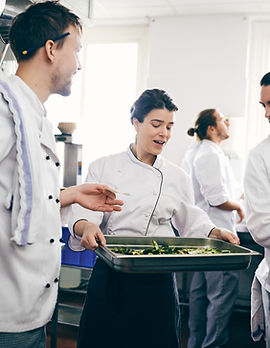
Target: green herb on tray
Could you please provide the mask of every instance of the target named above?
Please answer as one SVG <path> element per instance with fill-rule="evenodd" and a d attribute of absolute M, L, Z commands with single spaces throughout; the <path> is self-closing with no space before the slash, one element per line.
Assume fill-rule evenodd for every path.
<path fill-rule="evenodd" d="M 127 247 L 117 247 L 111 248 L 111 251 L 118 254 L 127 255 L 182 255 L 186 254 L 191 255 L 195 255 L 208 254 L 206 255 L 215 254 L 226 254 L 231 252 L 227 249 L 222 249 L 220 250 L 216 248 L 204 247 L 194 247 L 190 248 L 178 247 L 171 247 L 167 245 L 163 244 L 159 246 L 157 242 L 154 240 L 152 241 L 153 247 L 149 248 L 139 249 Z"/>

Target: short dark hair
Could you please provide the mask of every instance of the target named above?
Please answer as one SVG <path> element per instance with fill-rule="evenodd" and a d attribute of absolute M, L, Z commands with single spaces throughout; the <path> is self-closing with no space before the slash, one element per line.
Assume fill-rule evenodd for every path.
<path fill-rule="evenodd" d="M 166 109 L 169 111 L 177 111 L 178 109 L 169 96 L 164 90 L 158 89 L 149 89 L 144 91 L 136 101 L 135 101 L 130 110 L 131 116 L 131 120 L 132 124 L 135 117 L 141 124 L 143 122 L 145 117 L 154 109 Z"/>
<path fill-rule="evenodd" d="M 53 1 L 48 1 L 30 5 L 25 11 L 19 14 L 13 19 L 9 35 L 9 41 L 13 52 L 18 62 L 23 60 L 27 60 L 35 55 L 37 49 L 46 43 L 46 41 L 58 37 L 64 33 L 69 26 L 72 25 L 82 31 L 82 25 L 78 16 L 73 13 L 67 8 L 60 4 L 58 0 Z M 57 40 L 57 47 L 61 47 L 65 39 Z M 25 54 L 22 52 L 28 49 L 34 49 Z"/>
<path fill-rule="evenodd" d="M 212 126 L 216 127 L 216 116 L 215 118 L 214 114 L 216 111 L 216 109 L 205 109 L 198 114 L 197 119 L 195 123 L 195 128 L 192 128 L 188 129 L 187 134 L 193 137 L 196 132 L 200 140 L 206 139 L 207 138 L 207 134 L 208 126 Z"/>
<path fill-rule="evenodd" d="M 262 78 L 260 82 L 261 87 L 262 86 L 266 86 L 270 85 L 270 72 L 266 74 L 262 77 Z"/>

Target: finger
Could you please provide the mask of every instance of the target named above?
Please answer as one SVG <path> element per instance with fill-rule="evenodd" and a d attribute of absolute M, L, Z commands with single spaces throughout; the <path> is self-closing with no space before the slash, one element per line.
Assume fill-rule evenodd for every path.
<path fill-rule="evenodd" d="M 106 199 L 106 204 L 113 205 L 120 205 L 120 206 L 124 205 L 124 202 L 121 200 L 110 199 L 108 196 Z"/>
<path fill-rule="evenodd" d="M 113 200 L 116 198 L 116 193 L 110 188 L 106 186 L 103 190 L 103 193 L 109 198 Z"/>
<path fill-rule="evenodd" d="M 94 207 L 92 207 L 91 210 L 101 211 L 103 212 L 107 212 L 120 211 L 123 209 L 120 207 L 111 205 L 103 204 L 105 205 L 101 205 Z"/>
<path fill-rule="evenodd" d="M 117 206 L 112 206 L 114 212 L 115 211 L 120 211 L 123 209 L 121 207 Z"/>
<path fill-rule="evenodd" d="M 107 245 L 106 244 L 106 240 L 102 232 L 98 232 L 96 237 L 100 245 L 101 244 L 103 246 Z"/>
<path fill-rule="evenodd" d="M 231 232 L 228 236 L 227 240 L 231 243 L 234 244 L 239 244 L 240 242 L 239 238 L 235 235 L 232 233 Z"/>

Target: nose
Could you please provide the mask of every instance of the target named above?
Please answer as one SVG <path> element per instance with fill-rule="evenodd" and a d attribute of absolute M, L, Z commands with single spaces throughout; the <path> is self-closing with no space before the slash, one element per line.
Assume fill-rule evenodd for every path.
<path fill-rule="evenodd" d="M 78 60 L 78 65 L 77 70 L 80 70 L 78 71 L 82 70 L 82 66 L 80 60 Z"/>
<path fill-rule="evenodd" d="M 161 136 L 166 137 L 168 133 L 168 131 L 166 127 L 161 127 L 159 133 Z"/>
<path fill-rule="evenodd" d="M 265 109 L 265 116 L 266 118 L 270 118 L 270 107 L 268 106 L 266 106 Z"/>

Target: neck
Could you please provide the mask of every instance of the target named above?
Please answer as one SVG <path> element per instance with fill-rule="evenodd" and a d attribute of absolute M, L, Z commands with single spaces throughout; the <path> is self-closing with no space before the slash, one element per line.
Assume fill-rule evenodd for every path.
<path fill-rule="evenodd" d="M 34 66 L 36 65 L 28 62 L 20 62 L 16 74 L 19 77 L 30 87 L 37 96 L 41 102 L 42 103 L 44 103 L 48 98 L 50 94 L 49 88 L 47 87 L 48 85 L 48 76 L 45 77 L 42 73 L 43 69 L 39 66 Z"/>
<path fill-rule="evenodd" d="M 131 148 L 132 152 L 136 158 L 142 162 L 147 164 L 151 166 L 153 166 L 153 165 L 155 161 L 157 156 L 149 154 L 143 153 L 143 151 L 140 151 L 140 150 L 137 145 L 138 144 L 132 144 Z"/>

